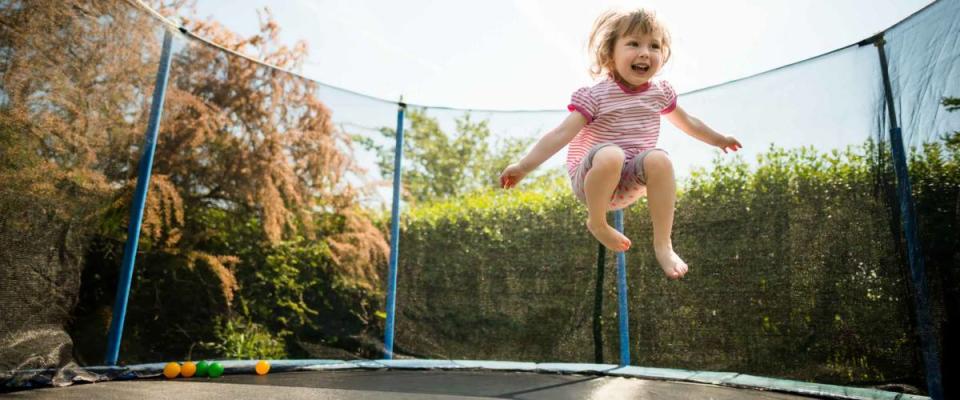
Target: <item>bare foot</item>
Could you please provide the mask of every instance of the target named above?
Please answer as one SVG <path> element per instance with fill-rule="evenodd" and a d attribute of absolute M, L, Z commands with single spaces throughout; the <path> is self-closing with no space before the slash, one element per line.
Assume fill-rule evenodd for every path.
<path fill-rule="evenodd" d="M 656 257 L 661 267 L 669 279 L 680 279 L 688 272 L 688 265 L 673 251 L 671 243 L 667 245 L 655 246 Z"/>
<path fill-rule="evenodd" d="M 586 225 L 591 234 L 602 244 L 610 250 L 618 252 L 626 252 L 632 244 L 629 238 L 628 238 L 613 228 L 605 221 L 601 221 L 601 223 L 592 224 L 588 221 Z"/>

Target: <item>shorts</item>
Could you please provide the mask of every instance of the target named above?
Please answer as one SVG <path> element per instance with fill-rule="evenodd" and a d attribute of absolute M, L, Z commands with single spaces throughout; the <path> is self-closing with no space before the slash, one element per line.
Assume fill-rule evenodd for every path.
<path fill-rule="evenodd" d="M 646 179 L 643 164 L 645 157 L 654 151 L 667 151 L 657 148 L 652 148 L 625 159 L 619 183 L 611 198 L 609 209 L 616 210 L 628 207 L 646 194 Z M 571 176 L 571 184 L 574 194 L 578 200 L 586 204 L 586 198 L 584 190 L 584 183 L 587 173 L 591 167 L 594 155 L 601 149 L 608 146 L 618 146 L 612 143 L 603 143 L 593 146 L 573 172 Z"/>

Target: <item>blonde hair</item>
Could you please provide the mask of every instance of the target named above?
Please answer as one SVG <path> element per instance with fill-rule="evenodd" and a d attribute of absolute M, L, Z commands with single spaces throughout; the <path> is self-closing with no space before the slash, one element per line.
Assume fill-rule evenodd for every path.
<path fill-rule="evenodd" d="M 669 33 L 665 26 L 657 19 L 654 12 L 643 9 L 639 9 L 632 11 L 608 11 L 598 17 L 594 24 L 588 43 L 588 49 L 593 60 L 589 73 L 595 78 L 606 73 L 611 73 L 615 70 L 613 56 L 614 48 L 618 39 L 625 36 L 638 33 L 647 34 L 659 34 L 662 41 L 661 45 L 664 53 L 664 64 L 669 60 L 671 52 L 671 42 Z"/>

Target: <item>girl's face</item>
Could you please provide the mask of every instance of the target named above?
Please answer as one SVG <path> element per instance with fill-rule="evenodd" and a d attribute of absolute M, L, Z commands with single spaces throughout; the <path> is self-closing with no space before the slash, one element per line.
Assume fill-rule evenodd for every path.
<path fill-rule="evenodd" d="M 638 33 L 636 34 L 623 36 L 618 39 L 614 47 L 613 58 L 615 65 L 615 74 L 622 82 L 632 87 L 636 87 L 647 83 L 661 69 L 664 58 L 662 46 L 662 37 L 658 34 L 650 34 Z"/>

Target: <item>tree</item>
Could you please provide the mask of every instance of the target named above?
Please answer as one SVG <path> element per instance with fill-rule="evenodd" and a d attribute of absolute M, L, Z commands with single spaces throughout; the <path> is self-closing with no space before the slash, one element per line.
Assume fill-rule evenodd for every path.
<path fill-rule="evenodd" d="M 388 250 L 383 236 L 359 205 L 357 190 L 342 177 L 355 166 L 344 152 L 351 140 L 330 123 L 331 111 L 314 96 L 316 83 L 200 42 L 177 37 L 158 141 L 124 345 L 160 343 L 140 354 L 147 359 L 176 357 L 212 334 L 211 315 L 262 311 L 249 316 L 254 323 L 270 320 L 277 303 L 300 307 L 296 299 L 258 299 L 244 294 L 272 254 L 300 245 L 323 250 L 310 253 L 324 259 L 302 263 L 325 267 L 313 272 L 340 286 L 312 294 L 315 309 L 327 303 L 348 303 L 342 311 L 373 327 L 372 312 L 366 304 L 346 302 L 361 293 L 367 303 L 381 294 L 378 269 Z M 133 2 L 48 1 L 8 2 L 0 7 L 0 173 L 4 186 L 0 202 L 3 210 L 24 209 L 58 216 L 62 232 L 45 239 L 71 248 L 48 255 L 50 243 L 38 242 L 33 257 L 56 261 L 71 268 L 45 270 L 46 278 L 31 278 L 22 273 L 37 264 L 13 257 L 7 271 L 23 280 L 56 284 L 62 279 L 77 283 L 55 293 L 64 295 L 57 307 L 47 307 L 43 288 L 15 294 L 37 300 L 36 308 L 60 310 L 53 319 L 63 323 L 76 301 L 81 268 L 83 277 L 81 309 L 75 313 L 74 338 L 90 340 L 92 358 L 102 355 L 103 324 L 113 300 L 118 259 L 121 254 L 158 60 L 161 35 L 166 26 Z M 278 45 L 279 26 L 265 10 L 258 33 L 244 38 L 213 22 L 183 18 L 185 28 L 234 52 L 247 53 L 282 69 L 297 70 L 307 54 L 303 42 L 292 47 Z M 17 237 L 13 232 L 59 232 L 17 216 L 0 231 L 0 236 Z M 171 18 L 191 3 L 181 0 L 150 3 L 158 12 Z M 130 330 L 138 322 L 149 323 L 159 318 L 163 323 L 150 329 Z M 15 243 L 0 242 L 1 253 L 22 252 Z M 309 325 L 283 327 L 297 335 Z M 126 360 L 137 360 L 137 351 L 124 351 Z"/>
<path fill-rule="evenodd" d="M 404 196 L 407 201 L 422 202 L 457 196 L 476 190 L 497 185 L 499 174 L 506 165 L 519 159 L 533 139 L 527 138 L 509 138 L 494 140 L 487 121 L 474 121 L 468 112 L 455 119 L 456 128 L 453 135 L 443 131 L 437 119 L 428 116 L 426 109 L 412 109 L 406 115 L 410 126 L 404 130 L 404 153 L 402 182 Z M 378 166 L 384 178 L 391 178 L 393 173 L 394 145 L 378 145 L 373 139 L 354 136 L 354 140 L 367 148 L 376 151 L 378 156 Z M 384 138 L 393 139 L 396 134 L 395 129 L 384 127 L 379 130 Z"/>
<path fill-rule="evenodd" d="M 36 340 L 7 342 L 0 346 L 0 369 L 9 370 L 70 366 L 71 340 L 64 330 L 77 301 L 86 248 L 103 208 L 116 193 L 116 187 L 126 184 L 112 179 L 118 171 L 129 166 L 129 143 L 135 132 L 143 133 L 144 93 L 152 84 L 146 64 L 151 61 L 156 72 L 156 57 L 143 57 L 160 49 L 155 40 L 139 42 L 130 39 L 152 37 L 148 24 L 138 24 L 137 17 L 123 12 L 125 7 L 118 2 L 10 1 L 0 5 L 0 180 L 0 302 L 0 338 L 32 337 L 42 331 Z"/>
<path fill-rule="evenodd" d="M 300 41 L 292 48 L 278 44 L 280 28 L 267 9 L 261 14 L 260 33 L 244 38 L 214 22 L 184 18 L 181 23 L 191 32 L 233 52 L 249 54 L 273 68 L 194 41 L 175 56 L 154 174 L 176 187 L 168 204 L 182 200 L 184 210 L 190 210 L 181 226 L 168 226 L 156 232 L 184 231 L 170 252 L 184 255 L 186 260 L 203 260 L 228 280 L 221 282 L 227 302 L 230 273 L 234 274 L 242 308 L 254 322 L 263 322 L 276 331 L 293 334 L 291 344 L 314 340 L 325 324 L 292 319 L 279 321 L 273 317 L 284 308 L 328 321 L 361 319 L 356 325 L 372 324 L 372 312 L 365 303 L 374 301 L 381 294 L 378 269 L 388 250 L 382 235 L 358 204 L 358 192 L 343 177 L 355 167 L 342 149 L 350 146 L 349 138 L 331 124 L 331 112 L 315 95 L 317 84 L 282 70 L 298 70 L 306 56 L 306 44 Z M 298 251 L 316 258 L 295 265 L 305 268 L 323 264 L 321 271 L 293 271 L 293 277 L 309 277 L 306 286 L 334 282 L 337 287 L 319 287 L 306 299 L 301 292 L 282 290 L 292 276 L 287 272 L 270 275 L 269 269 L 288 266 L 270 261 L 278 251 Z M 344 316 L 316 313 L 329 303 L 345 304 L 333 312 Z M 216 262 L 234 262 L 236 267 L 220 268 Z M 172 15 L 176 10 L 157 6 L 161 12 Z M 364 294 L 357 304 L 349 302 L 359 292 Z M 248 226 L 254 228 L 231 230 L 230 226 Z M 298 247 L 323 249 L 315 251 L 299 251 Z M 263 282 L 265 275 L 278 277 Z"/>

